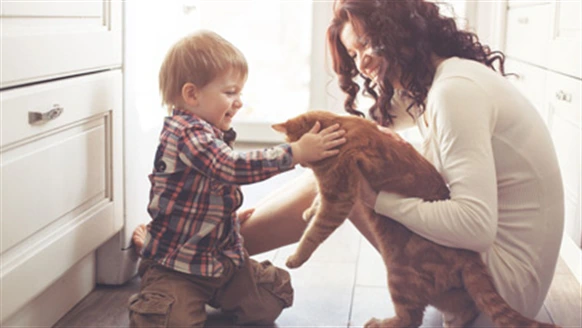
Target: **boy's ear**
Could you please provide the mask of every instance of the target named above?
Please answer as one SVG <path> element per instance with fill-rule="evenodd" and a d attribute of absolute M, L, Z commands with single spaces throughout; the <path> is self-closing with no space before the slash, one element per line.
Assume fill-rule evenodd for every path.
<path fill-rule="evenodd" d="M 181 92 L 182 98 L 185 104 L 191 106 L 196 106 L 198 103 L 198 88 L 192 83 L 188 82 L 183 85 Z"/>
<path fill-rule="evenodd" d="M 287 133 L 287 129 L 285 125 L 285 123 L 277 123 L 279 124 L 274 124 L 271 126 L 275 131 L 280 132 L 285 134 Z"/>

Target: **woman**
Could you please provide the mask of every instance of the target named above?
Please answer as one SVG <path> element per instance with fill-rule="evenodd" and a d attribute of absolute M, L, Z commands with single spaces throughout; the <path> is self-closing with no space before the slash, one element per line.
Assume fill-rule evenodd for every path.
<path fill-rule="evenodd" d="M 479 43 L 475 35 L 458 29 L 453 19 L 440 15 L 437 4 L 421 0 L 399 1 L 374 1 L 340 0 L 335 3 L 333 20 L 328 29 L 328 41 L 340 87 L 347 95 L 345 110 L 352 114 L 364 115 L 354 107 L 354 100 L 361 87 L 354 81 L 359 77 L 363 78 L 364 92 L 376 99 L 369 111 L 370 117 L 385 127 L 402 126 L 405 121 L 414 121 L 423 136 L 423 153 L 444 177 L 451 190 L 451 200 L 429 202 L 371 189 L 369 185 L 361 187 L 362 204 L 400 222 L 416 233 L 442 245 L 472 250 L 481 253 L 502 296 L 519 312 L 532 318 L 539 312 L 552 280 L 561 241 L 564 215 L 562 183 L 556 156 L 549 133 L 534 107 L 504 78 L 504 56 Z M 298 241 L 305 226 L 300 215 L 313 199 L 315 192 L 312 177 L 304 176 L 282 194 L 272 196 L 263 201 L 241 228 L 249 252 L 258 253 Z M 394 105 L 395 95 L 407 95 L 413 104 L 404 115 Z M 355 208 L 349 217 L 365 236 L 369 234 L 358 218 L 361 208 Z M 481 316 L 475 321 L 474 326 L 487 326 L 492 324 L 487 317 Z"/>

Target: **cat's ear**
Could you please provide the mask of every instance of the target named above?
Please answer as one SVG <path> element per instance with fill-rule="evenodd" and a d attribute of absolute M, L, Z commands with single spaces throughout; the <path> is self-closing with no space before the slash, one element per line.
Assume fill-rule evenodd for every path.
<path fill-rule="evenodd" d="M 279 124 L 274 124 L 271 126 L 275 131 L 280 132 L 285 134 L 287 133 L 287 129 L 285 123 L 277 123 Z"/>

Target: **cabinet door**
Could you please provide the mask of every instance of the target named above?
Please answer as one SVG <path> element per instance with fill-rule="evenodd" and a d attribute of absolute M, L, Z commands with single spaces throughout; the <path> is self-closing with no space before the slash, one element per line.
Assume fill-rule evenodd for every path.
<path fill-rule="evenodd" d="M 1 75 L 0 87 L 2 88 L 74 74 L 121 66 L 121 14 L 122 4 L 121 0 L 77 1 L 34 1 L 14 0 L 9 2 L 2 1 L 0 14 L 2 54 Z"/>
<path fill-rule="evenodd" d="M 581 221 L 579 208 L 581 200 L 580 187 L 581 123 L 581 115 L 580 110 L 581 102 L 580 95 L 581 81 L 549 72 L 547 82 L 547 99 L 549 107 L 549 125 L 559 162 L 564 186 L 565 210 L 565 235 L 571 238 L 577 246 L 581 248 Z"/>
<path fill-rule="evenodd" d="M 3 299 L 0 324 L 36 297 L 75 264 L 121 229 L 123 225 L 122 124 L 122 75 L 119 69 L 96 74 L 91 74 L 2 91 L 0 95 L 1 134 L 0 143 L 0 175 L 2 182 L 0 193 L 0 214 L 2 225 L 0 231 L 0 277 Z"/>
<path fill-rule="evenodd" d="M 554 5 L 554 18 L 552 31 L 550 39 L 549 52 L 548 68 L 561 73 L 579 78 L 582 78 L 580 58 L 582 53 L 580 52 L 582 35 L 581 30 L 581 13 L 582 5 L 580 1 L 557 1 Z"/>
<path fill-rule="evenodd" d="M 543 67 L 546 66 L 548 51 L 548 46 L 550 30 L 549 26 L 552 6 L 548 4 L 534 6 L 511 8 L 507 11 L 506 23 L 507 27 L 505 45 L 505 52 L 508 57 Z"/>

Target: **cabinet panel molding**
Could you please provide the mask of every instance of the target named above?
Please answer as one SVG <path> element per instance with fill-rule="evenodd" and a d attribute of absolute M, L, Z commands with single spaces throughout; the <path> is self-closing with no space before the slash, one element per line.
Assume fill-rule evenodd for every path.
<path fill-rule="evenodd" d="M 1 172 L 3 179 L 3 189 L 1 214 L 3 219 L 0 248 L 4 251 L 55 221 L 65 218 L 79 207 L 87 209 L 101 201 L 108 199 L 111 195 L 108 176 L 113 163 L 107 163 L 106 150 L 106 118 L 101 117 L 63 132 L 2 154 Z"/>

